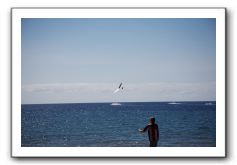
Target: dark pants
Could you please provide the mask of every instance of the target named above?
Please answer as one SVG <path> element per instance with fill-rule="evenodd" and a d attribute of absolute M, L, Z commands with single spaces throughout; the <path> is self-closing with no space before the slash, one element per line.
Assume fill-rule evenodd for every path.
<path fill-rule="evenodd" d="M 150 141 L 150 147 L 157 147 L 157 141 Z"/>

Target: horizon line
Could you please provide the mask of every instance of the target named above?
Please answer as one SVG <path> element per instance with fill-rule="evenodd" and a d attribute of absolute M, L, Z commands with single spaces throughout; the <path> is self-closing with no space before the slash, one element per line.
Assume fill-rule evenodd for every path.
<path fill-rule="evenodd" d="M 78 103 L 74 102 L 60 103 L 21 103 L 21 105 L 41 105 L 45 104 L 43 105 L 50 104 L 102 104 L 117 103 L 161 103 L 168 102 L 166 103 L 172 102 L 170 103 L 175 102 L 175 103 L 184 102 L 216 102 L 216 100 L 204 100 L 200 101 L 201 100 L 197 101 L 136 101 L 138 102 L 134 101 L 128 101 L 124 102 L 126 101 L 118 102 L 76 102 Z"/>

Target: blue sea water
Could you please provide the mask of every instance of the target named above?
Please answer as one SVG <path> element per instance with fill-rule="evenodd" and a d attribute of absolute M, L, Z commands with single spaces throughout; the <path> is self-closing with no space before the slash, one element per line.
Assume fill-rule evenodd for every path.
<path fill-rule="evenodd" d="M 147 133 L 141 133 L 137 130 L 144 127 L 148 124 L 150 116 L 154 116 L 159 126 L 160 134 L 160 138 L 158 146 L 165 147 L 216 147 L 216 102 L 181 102 L 177 103 L 159 102 L 153 102 L 147 103 L 139 102 L 133 103 L 124 103 L 114 106 L 109 103 L 89 103 L 67 104 L 44 104 L 22 105 L 22 109 L 21 118 L 22 122 L 21 127 L 21 143 L 22 147 L 148 147 L 149 143 Z"/>

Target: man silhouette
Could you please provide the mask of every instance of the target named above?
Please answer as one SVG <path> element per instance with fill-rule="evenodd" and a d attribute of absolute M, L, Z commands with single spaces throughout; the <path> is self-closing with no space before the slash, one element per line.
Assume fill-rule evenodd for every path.
<path fill-rule="evenodd" d="M 159 140 L 159 128 L 157 124 L 155 123 L 155 119 L 156 118 L 152 117 L 151 116 L 149 124 L 144 128 L 143 129 L 139 129 L 140 132 L 144 132 L 148 131 L 148 135 L 150 143 L 150 147 L 156 147 Z"/>

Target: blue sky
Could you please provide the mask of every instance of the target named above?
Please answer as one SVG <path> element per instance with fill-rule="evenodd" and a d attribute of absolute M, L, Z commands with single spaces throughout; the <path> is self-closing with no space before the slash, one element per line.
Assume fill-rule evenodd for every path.
<path fill-rule="evenodd" d="M 24 18 L 22 24 L 22 103 L 48 103 L 81 102 L 111 102 L 115 100 L 120 101 L 186 101 L 215 100 L 216 70 L 215 66 L 216 56 L 216 23 L 215 19 L 118 19 L 54 19 Z M 124 82 L 124 90 L 115 94 L 112 93 L 120 82 Z"/>

